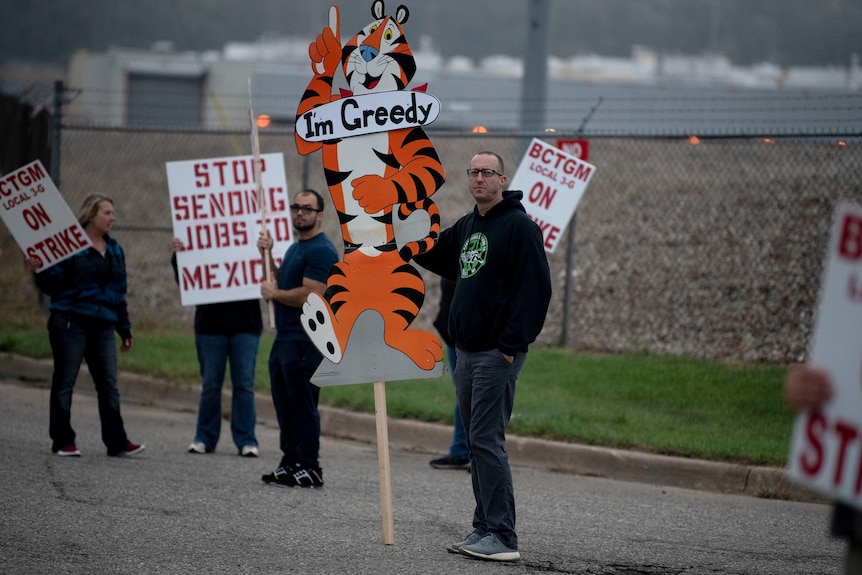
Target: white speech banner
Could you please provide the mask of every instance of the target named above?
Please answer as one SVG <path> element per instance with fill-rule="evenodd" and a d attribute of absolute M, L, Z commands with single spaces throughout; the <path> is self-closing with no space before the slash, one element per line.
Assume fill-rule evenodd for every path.
<path fill-rule="evenodd" d="M 253 156 L 242 156 L 170 162 L 166 163 L 174 236 L 182 241 L 184 249 L 177 254 L 181 301 L 183 306 L 260 298 L 260 284 L 265 273 L 256 242 L 261 230 L 261 215 Z M 288 190 L 282 154 L 261 154 L 261 177 L 266 207 L 266 226 L 274 240 L 273 255 L 277 265 L 292 240 Z"/>
<path fill-rule="evenodd" d="M 36 160 L 0 178 L 0 214 L 5 224 L 26 256 L 36 258 L 41 262 L 36 271 L 41 271 L 86 249 L 91 245 L 89 238 L 63 198 L 40 161 Z"/>
<path fill-rule="evenodd" d="M 296 119 L 295 131 L 298 136 L 307 141 L 318 142 L 412 127 L 426 126 L 436 120 L 441 110 L 440 101 L 434 96 L 418 91 L 397 90 L 359 95 L 350 95 L 335 101 L 315 107 Z"/>
<path fill-rule="evenodd" d="M 525 197 L 522 201 L 527 213 L 539 226 L 543 235 L 543 241 L 546 251 L 553 252 L 563 231 L 573 215 L 582 196 L 589 182 L 596 170 L 594 166 L 564 151 L 534 138 L 530 144 L 514 176 L 508 185 L 509 189 L 523 191 Z"/>
<path fill-rule="evenodd" d="M 800 413 L 795 422 L 788 465 L 788 474 L 791 479 L 814 490 L 862 509 L 862 206 L 843 202 L 836 209 L 820 291 L 817 313 L 808 361 L 823 368 L 830 374 L 835 390 L 833 397 L 819 409 Z"/>

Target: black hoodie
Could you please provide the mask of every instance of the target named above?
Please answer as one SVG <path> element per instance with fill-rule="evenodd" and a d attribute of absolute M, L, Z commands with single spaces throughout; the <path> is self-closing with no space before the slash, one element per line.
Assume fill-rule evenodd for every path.
<path fill-rule="evenodd" d="M 474 352 L 497 349 L 508 355 L 526 351 L 541 331 L 548 308 L 551 294 L 550 272 L 539 227 L 529 219 L 520 201 L 523 196 L 521 191 L 504 191 L 502 200 L 482 217 L 476 207 L 441 234 L 436 246 L 430 251 L 414 258 L 418 264 L 444 277 L 457 280 L 449 317 L 449 335 L 459 349 Z"/>

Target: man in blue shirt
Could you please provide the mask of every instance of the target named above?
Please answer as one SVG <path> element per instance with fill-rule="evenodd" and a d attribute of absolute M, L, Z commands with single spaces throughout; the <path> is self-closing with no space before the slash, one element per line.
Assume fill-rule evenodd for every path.
<path fill-rule="evenodd" d="M 270 258 L 271 269 L 276 270 L 277 281 L 264 281 L 261 286 L 261 294 L 265 299 L 274 303 L 276 335 L 269 358 L 269 368 L 272 397 L 280 429 L 280 447 L 283 454 L 279 466 L 271 473 L 262 476 L 263 482 L 292 487 L 322 487 L 324 483 L 322 471 L 319 464 L 320 422 L 318 407 L 320 389 L 309 381 L 322 360 L 322 356 L 305 332 L 300 321 L 301 309 L 311 291 L 324 294 L 330 269 L 339 260 L 336 248 L 322 230 L 324 203 L 322 196 L 313 190 L 306 190 L 296 195 L 290 207 L 296 238 L 285 254 L 280 268 L 276 268 L 271 252 L 273 241 L 269 234 L 261 235 L 257 243 L 261 253 Z"/>

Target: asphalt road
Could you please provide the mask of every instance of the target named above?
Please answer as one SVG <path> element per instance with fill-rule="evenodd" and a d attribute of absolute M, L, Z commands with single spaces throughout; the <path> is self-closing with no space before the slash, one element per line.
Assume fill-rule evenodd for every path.
<path fill-rule="evenodd" d="M 135 458 L 108 458 L 100 440 L 96 403 L 88 377 L 83 376 L 74 395 L 73 418 L 82 458 L 61 458 L 51 453 L 47 430 L 48 388 L 12 378 L 0 379 L 0 573 L 166 573 L 435 574 L 554 573 L 602 575 L 663 574 L 818 574 L 839 573 L 843 545 L 827 536 L 828 504 L 767 499 L 545 471 L 533 466 L 513 466 L 522 561 L 514 564 L 489 563 L 447 553 L 444 546 L 468 533 L 473 502 L 467 472 L 431 470 L 427 454 L 395 448 L 391 452 L 395 543 L 383 545 L 376 446 L 368 443 L 323 437 L 321 454 L 326 486 L 317 490 L 264 486 L 259 477 L 277 464 L 277 428 L 266 418 L 258 425 L 261 459 L 245 459 L 234 454 L 225 435 L 216 455 L 193 455 L 185 452 L 195 425 L 194 409 L 161 407 L 124 401 L 123 414 L 131 440 L 147 444 L 147 450 Z"/>

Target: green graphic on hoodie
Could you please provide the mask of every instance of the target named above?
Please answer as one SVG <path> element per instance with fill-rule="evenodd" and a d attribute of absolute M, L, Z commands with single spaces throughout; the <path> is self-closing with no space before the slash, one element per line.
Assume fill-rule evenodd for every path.
<path fill-rule="evenodd" d="M 471 235 L 464 244 L 460 256 L 461 279 L 469 278 L 474 275 L 485 265 L 488 252 L 488 239 L 482 232 L 476 232 Z"/>

